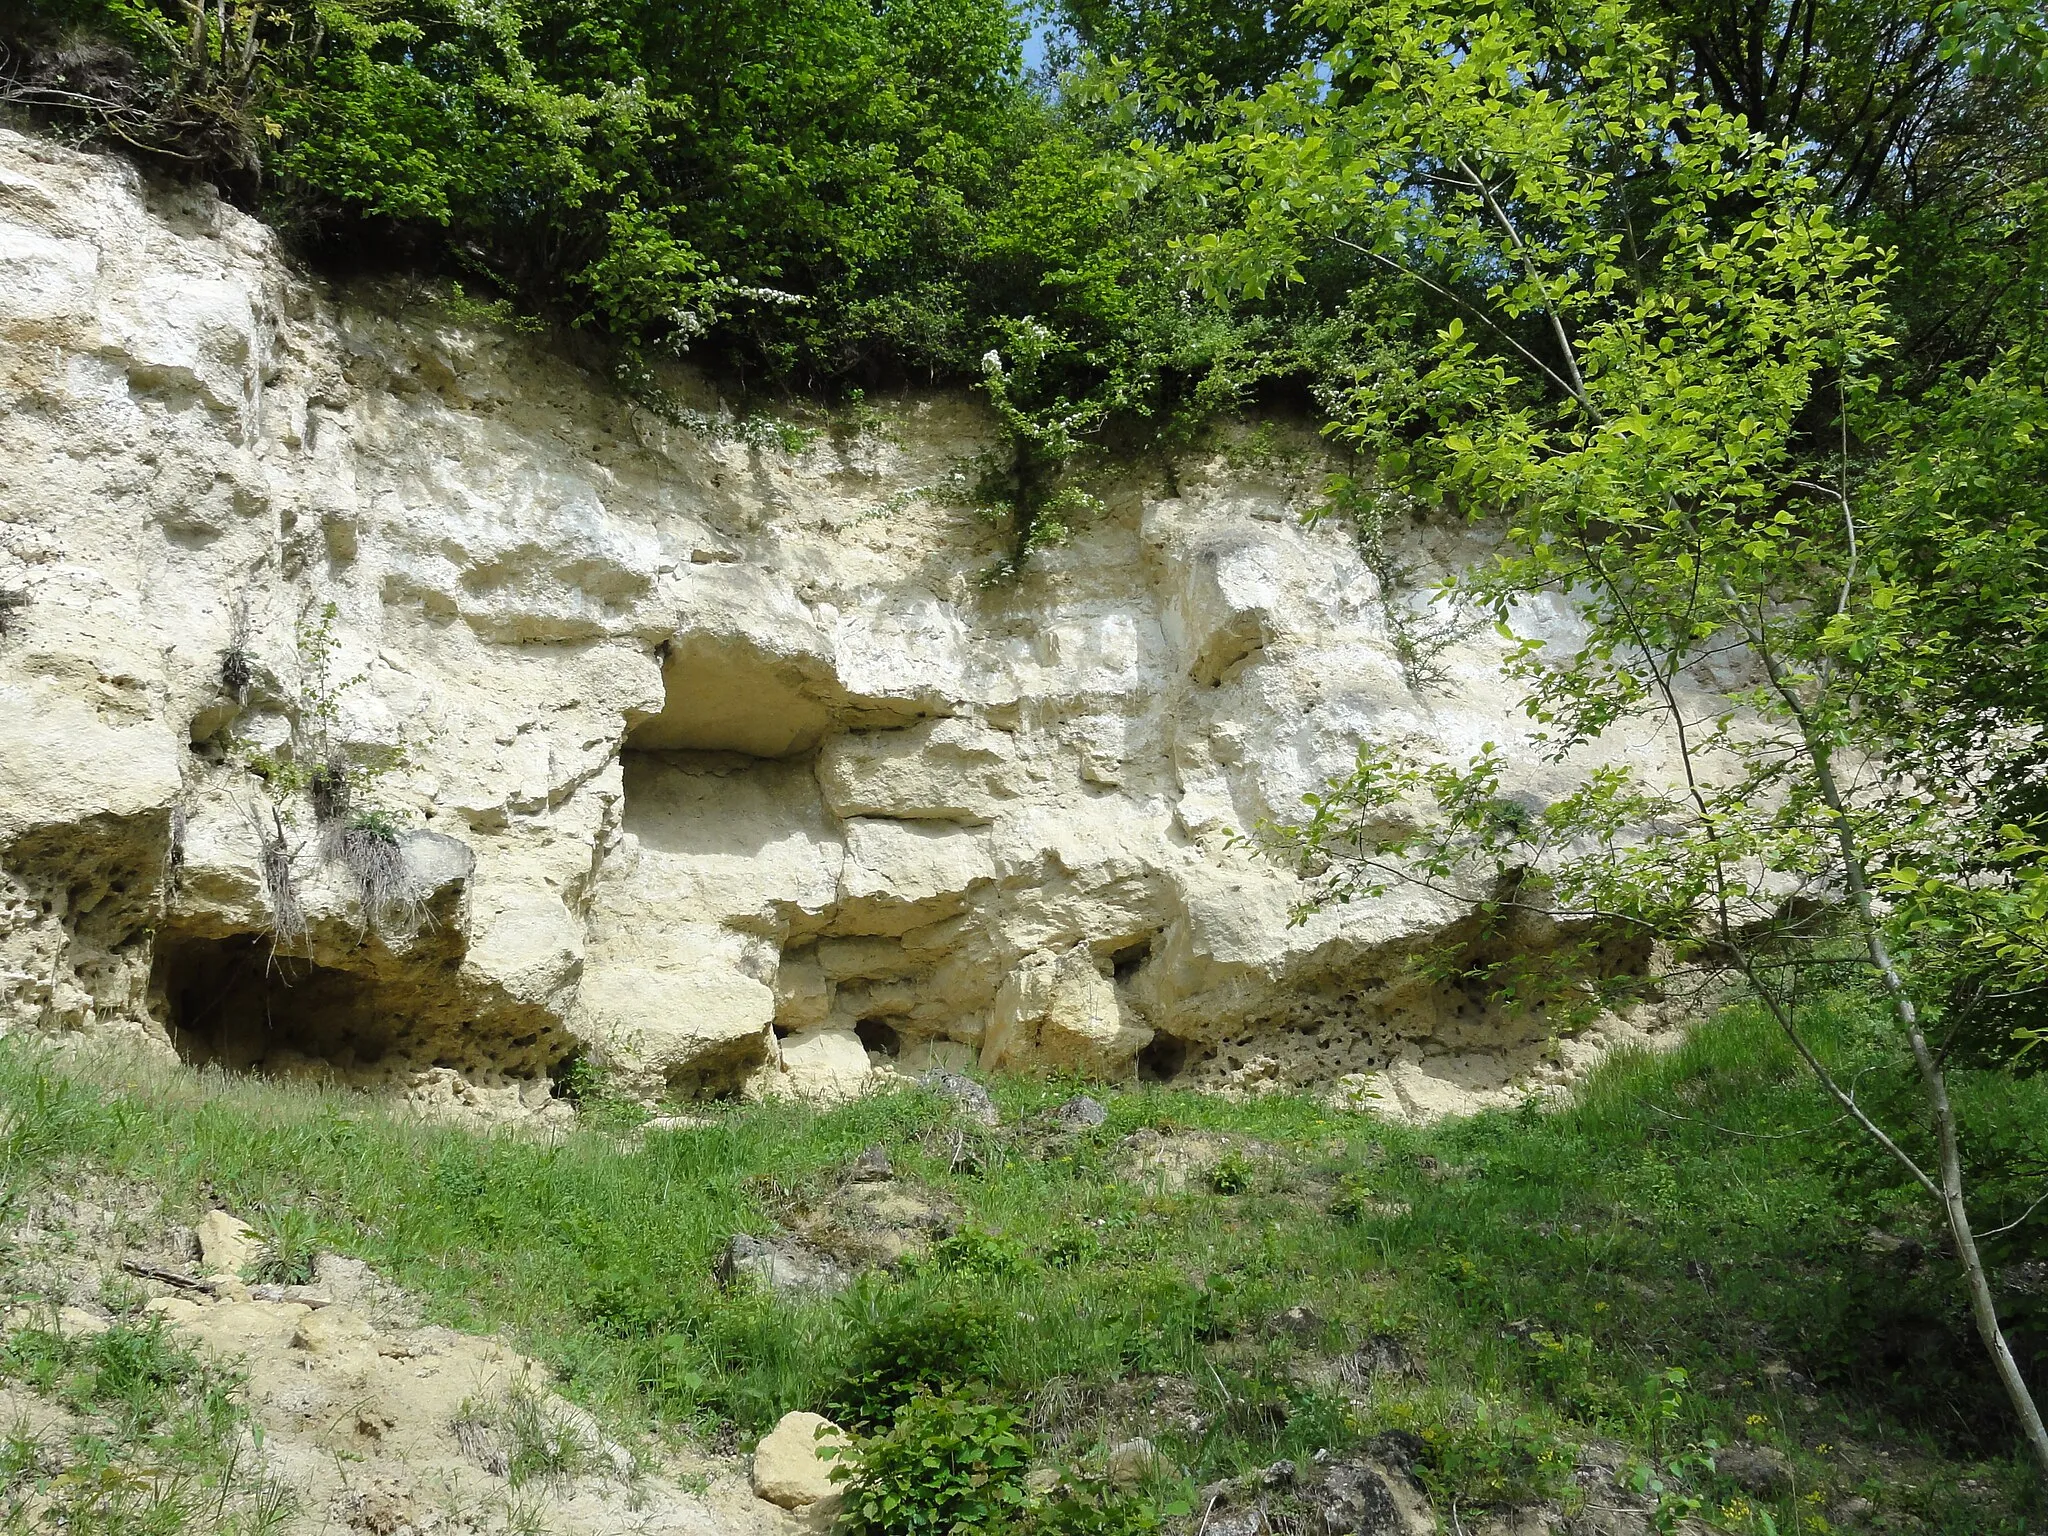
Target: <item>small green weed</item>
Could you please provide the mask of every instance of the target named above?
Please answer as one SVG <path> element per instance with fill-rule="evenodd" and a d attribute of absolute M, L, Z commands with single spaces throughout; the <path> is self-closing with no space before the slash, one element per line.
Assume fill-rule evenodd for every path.
<path fill-rule="evenodd" d="M 855 1321 L 851 1364 L 827 1404 L 831 1416 L 863 1431 L 888 1423 L 913 1399 L 988 1378 L 998 1342 L 997 1328 L 988 1307 L 968 1299 L 943 1294 L 934 1300 L 917 1294 L 870 1286 L 856 1292 L 849 1308 Z"/>
<path fill-rule="evenodd" d="M 1207 1182 L 1211 1191 L 1219 1195 L 1232 1196 L 1245 1194 L 1252 1188 L 1253 1172 L 1251 1165 L 1240 1152 L 1233 1150 L 1224 1155 L 1207 1173 Z"/>
<path fill-rule="evenodd" d="M 1328 1209 L 1331 1215 L 1344 1222 L 1359 1222 L 1369 1216 L 1380 1207 L 1370 1179 L 1362 1170 L 1347 1170 L 1338 1177 L 1336 1190 Z"/>
<path fill-rule="evenodd" d="M 35 1325 L 15 1330 L 0 1348 L 0 1373 L 63 1404 L 78 1416 L 67 1430 L 33 1434 L 19 1425 L 0 1442 L 0 1534 L 22 1536 L 31 1531 L 73 1531 L 101 1536 L 273 1536 L 285 1527 L 297 1506 L 289 1489 L 264 1477 L 245 1457 L 238 1439 L 244 1415 L 234 1399 L 234 1380 L 167 1339 L 158 1321 L 119 1323 L 98 1334 L 67 1337 Z"/>
<path fill-rule="evenodd" d="M 453 1424 L 454 1435 L 466 1455 L 486 1469 L 504 1477 L 515 1492 L 531 1484 L 551 1485 L 566 1482 L 602 1464 L 600 1449 L 584 1424 L 574 1417 L 551 1409 L 544 1396 L 532 1382 L 521 1378 L 488 1399 L 465 1401 Z"/>
<path fill-rule="evenodd" d="M 1162 1529 L 1162 1516 L 1185 1517 L 1190 1510 L 1185 1503 L 1169 1504 L 1164 1510 L 1149 1500 L 1095 1484 L 1074 1482 L 1062 1484 L 1054 1493 L 1032 1509 L 1021 1525 L 1032 1536 L 1151 1536 Z"/>
<path fill-rule="evenodd" d="M 285 1285 L 307 1285 L 314 1280 L 314 1263 L 317 1256 L 318 1224 L 311 1212 L 300 1206 L 288 1205 L 260 1211 L 255 1225 L 264 1245 L 254 1267 L 254 1277 L 258 1282 Z"/>
<path fill-rule="evenodd" d="M 1008 1280 L 1021 1276 L 1033 1267 L 1031 1257 L 1023 1247 L 1012 1239 L 968 1227 L 943 1239 L 926 1254 L 908 1259 L 904 1266 L 906 1273 L 949 1275 L 992 1280 Z"/>
<path fill-rule="evenodd" d="M 1526 1414 L 1507 1412 L 1481 1401 L 1466 1415 L 1452 1416 L 1422 1429 L 1425 1482 L 1447 1499 L 1454 1493 L 1479 1504 L 1521 1503 L 1563 1497 L 1571 1488 L 1570 1476 L 1577 1462 L 1573 1450 L 1550 1426 Z"/>
<path fill-rule="evenodd" d="M 12 1333 L 0 1353 L 0 1372 L 60 1401 L 79 1413 L 106 1412 L 116 1414 L 130 1434 L 150 1431 L 169 1414 L 184 1388 L 213 1385 L 213 1379 L 192 1354 L 169 1341 L 158 1319 L 124 1321 L 94 1335 L 68 1336 L 34 1325 Z"/>

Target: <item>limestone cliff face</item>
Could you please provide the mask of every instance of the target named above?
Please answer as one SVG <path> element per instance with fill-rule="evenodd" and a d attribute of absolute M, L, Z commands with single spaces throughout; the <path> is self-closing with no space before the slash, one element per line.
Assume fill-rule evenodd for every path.
<path fill-rule="evenodd" d="M 0 133 L 0 589 L 20 597 L 0 642 L 0 1025 L 133 1032 L 229 1067 L 318 1067 L 430 1091 L 539 1102 L 550 1070 L 581 1050 L 639 1091 L 855 1091 L 877 1071 L 946 1064 L 1362 1087 L 1417 1113 L 1569 1070 L 1615 1032 L 1560 1044 L 1402 973 L 1402 957 L 1460 923 L 1456 904 L 1410 891 L 1289 926 L 1296 881 L 1232 841 L 1349 764 L 1360 737 L 1392 738 L 1454 754 L 1522 739 L 1489 637 L 1454 646 L 1424 693 L 1405 682 L 1374 581 L 1341 530 L 1299 521 L 1321 475 L 1311 441 L 1181 463 L 1174 488 L 1131 478 L 1095 523 L 1013 588 L 982 589 L 995 535 L 936 491 L 988 438 L 966 400 L 909 399 L 797 446 L 662 423 L 540 347 L 388 293 L 337 297 L 292 269 L 265 229 L 201 194 L 147 189 L 125 164 Z M 303 778 L 309 742 L 374 789 L 375 805 L 324 806 Z M 1411 529 L 1403 556 L 1424 569 L 1471 556 L 1455 530 Z M 1562 782 L 1530 757 L 1514 789 L 1541 798 Z M 365 912 L 396 891 L 402 921 Z"/>

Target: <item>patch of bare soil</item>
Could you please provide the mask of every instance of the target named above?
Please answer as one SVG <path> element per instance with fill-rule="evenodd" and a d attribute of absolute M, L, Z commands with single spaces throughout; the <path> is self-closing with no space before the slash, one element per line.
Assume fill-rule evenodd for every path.
<path fill-rule="evenodd" d="M 1113 1164 L 1118 1178 L 1155 1194 L 1178 1194 L 1206 1183 L 1218 1187 L 1218 1193 L 1242 1192 L 1226 1185 L 1241 1181 L 1246 1188 L 1254 1178 L 1269 1181 L 1285 1166 L 1285 1155 L 1279 1148 L 1251 1138 L 1202 1130 L 1144 1128 L 1122 1139 Z"/>
<path fill-rule="evenodd" d="M 198 1276 L 199 1243 L 190 1229 L 161 1221 L 151 1202 L 109 1180 L 77 1180 L 33 1202 L 13 1232 L 7 1289 L 18 1303 L 6 1326 L 26 1326 L 29 1312 L 83 1334 L 108 1327 L 109 1314 L 136 1307 L 160 1317 L 173 1341 L 235 1371 L 264 1474 L 292 1492 L 292 1514 L 277 1536 L 785 1536 L 797 1528 L 794 1516 L 753 1497 L 743 1458 L 622 1446 L 588 1411 L 555 1393 L 547 1369 L 501 1340 L 421 1324 L 411 1300 L 359 1262 L 322 1254 L 310 1286 L 252 1286 L 230 1275 Z M 61 1435 L 69 1410 L 12 1383 L 0 1393 L 0 1411 L 9 1423 Z"/>

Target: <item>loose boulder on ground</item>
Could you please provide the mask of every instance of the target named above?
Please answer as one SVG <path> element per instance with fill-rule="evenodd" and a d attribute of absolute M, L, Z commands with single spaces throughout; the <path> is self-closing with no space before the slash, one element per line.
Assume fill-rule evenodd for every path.
<path fill-rule="evenodd" d="M 1755 1497 L 1773 1497 L 1786 1491 L 1792 1486 L 1792 1467 L 1788 1458 L 1774 1447 L 1752 1444 L 1735 1444 L 1714 1452 L 1715 1470 Z"/>
<path fill-rule="evenodd" d="M 1085 1095 L 1078 1095 L 1061 1104 L 1054 1112 L 1054 1122 L 1062 1131 L 1079 1132 L 1099 1127 L 1107 1121 L 1107 1112 L 1104 1106 L 1093 1098 Z"/>
<path fill-rule="evenodd" d="M 1312 1515 L 1311 1529 L 1325 1536 L 1437 1536 L 1439 1525 L 1425 1495 L 1406 1471 L 1389 1460 L 1361 1457 L 1320 1460 L 1303 1497 Z"/>
<path fill-rule="evenodd" d="M 775 1292 L 835 1293 L 850 1284 L 850 1275 L 829 1257 L 795 1241 L 769 1240 L 742 1233 L 732 1236 L 714 1264 L 714 1274 L 722 1286 L 753 1282 Z"/>
<path fill-rule="evenodd" d="M 260 1257 L 263 1247 L 262 1238 L 249 1225 L 225 1210 L 211 1210 L 197 1225 L 197 1234 L 201 1252 L 201 1267 L 206 1275 L 239 1275 Z"/>
<path fill-rule="evenodd" d="M 893 1178 L 893 1164 L 888 1148 L 880 1144 L 867 1147 L 855 1160 L 848 1173 L 852 1182 L 863 1183 L 885 1182 Z"/>
<path fill-rule="evenodd" d="M 1158 1473 L 1165 1463 L 1151 1441 L 1143 1437 L 1136 1437 L 1113 1446 L 1107 1454 L 1105 1470 L 1111 1483 L 1121 1487 L 1133 1487 L 1141 1484 Z"/>
<path fill-rule="evenodd" d="M 820 1415 L 806 1411 L 786 1414 L 756 1446 L 752 1470 L 752 1486 L 757 1497 L 789 1510 L 815 1512 L 814 1507 L 842 1498 L 844 1482 L 831 1478 L 834 1467 L 856 1465 L 851 1443 L 837 1425 Z"/>

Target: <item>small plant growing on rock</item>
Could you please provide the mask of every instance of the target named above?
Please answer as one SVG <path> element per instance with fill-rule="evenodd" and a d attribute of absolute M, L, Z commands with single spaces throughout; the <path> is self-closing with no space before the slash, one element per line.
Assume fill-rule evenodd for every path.
<path fill-rule="evenodd" d="M 515 1491 L 529 1484 L 557 1485 L 606 1465 L 588 1425 L 558 1406 L 549 1403 L 531 1381 L 523 1377 L 510 1383 L 499 1396 L 485 1401 L 465 1400 L 451 1427 L 462 1452 L 491 1474 L 504 1477 Z"/>
<path fill-rule="evenodd" d="M 16 615 L 28 607 L 28 597 L 25 591 L 15 588 L 0 588 L 0 639 L 10 634 Z"/>
<path fill-rule="evenodd" d="M 219 678 L 222 689 L 239 703 L 245 703 L 254 674 L 250 645 L 249 595 L 245 588 L 238 596 L 230 626 L 229 643 L 220 656 Z"/>
<path fill-rule="evenodd" d="M 1335 1193 L 1328 1208 L 1331 1215 L 1346 1223 L 1357 1223 L 1382 1209 L 1383 1203 L 1377 1197 L 1370 1180 L 1361 1172 L 1353 1169 L 1340 1176 Z"/>
<path fill-rule="evenodd" d="M 325 826 L 344 820 L 350 811 L 353 796 L 346 765 L 335 756 L 313 767 L 307 779 L 306 792 L 318 823 Z"/>
<path fill-rule="evenodd" d="M 403 748 L 366 755 L 349 753 L 335 738 L 344 694 L 365 679 L 361 674 L 337 681 L 332 677 L 337 607 L 331 603 L 301 617 L 296 632 L 299 686 L 292 710 L 290 741 L 277 751 L 246 754 L 241 762 L 264 783 L 270 802 L 268 819 L 255 812 L 266 886 L 272 896 L 274 938 L 287 944 L 303 937 L 307 926 L 292 879 L 293 852 L 286 837 L 304 800 L 318 829 L 316 852 L 322 863 L 338 867 L 358 901 L 363 929 L 407 938 L 416 933 L 425 915 L 403 859 L 396 813 L 374 804 L 374 790 L 381 779 L 408 761 Z"/>

